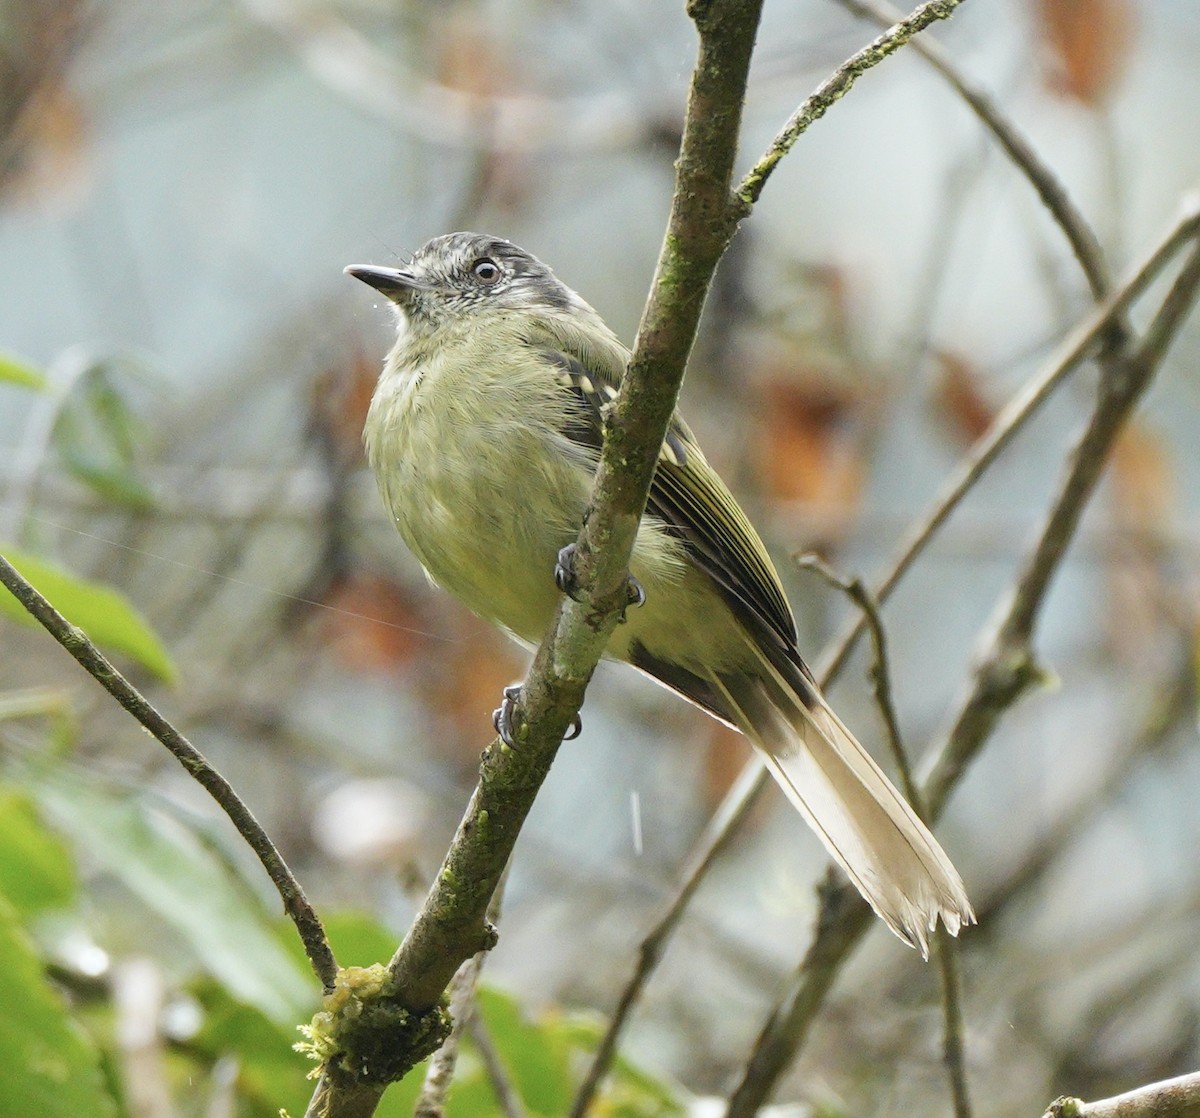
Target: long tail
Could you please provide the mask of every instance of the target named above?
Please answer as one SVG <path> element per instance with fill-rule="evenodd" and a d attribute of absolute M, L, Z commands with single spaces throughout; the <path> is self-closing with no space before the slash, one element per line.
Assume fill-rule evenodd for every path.
<path fill-rule="evenodd" d="M 762 754 L 773 777 L 882 920 L 898 936 L 928 957 L 928 939 L 939 917 L 952 935 L 975 918 L 961 879 L 945 852 L 883 772 L 814 688 L 805 688 L 811 708 L 763 657 L 764 677 L 713 680 L 737 714 L 736 722 Z"/>

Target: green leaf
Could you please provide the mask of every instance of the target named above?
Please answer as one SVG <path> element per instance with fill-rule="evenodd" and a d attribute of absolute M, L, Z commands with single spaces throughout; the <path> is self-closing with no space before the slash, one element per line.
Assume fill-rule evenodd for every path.
<path fill-rule="evenodd" d="M 293 1115 L 303 1115 L 314 1084 L 305 1078 L 313 1065 L 292 1047 L 299 1036 L 294 1028 L 271 1020 L 256 1009 L 235 1001 L 222 986 L 208 979 L 192 987 L 204 1010 L 204 1022 L 199 1033 L 188 1041 L 188 1049 L 209 1067 L 223 1057 L 233 1056 L 236 1060 L 238 1113 L 255 1118 L 276 1118 L 282 1109 Z"/>
<path fill-rule="evenodd" d="M 0 1092 L 0 1118 L 80 1118 L 113 1118 L 118 1112 L 102 1078 L 97 1052 L 83 1033 L 74 1026 L 60 998 L 44 979 L 35 951 L 19 925 L 15 909 L 0 898 L 0 971 L 4 976 L 4 995 L 0 1008 L 0 1050 L 4 1055 L 3 1088 Z"/>
<path fill-rule="evenodd" d="M 127 655 L 164 681 L 173 682 L 176 678 L 176 670 L 163 645 L 137 610 L 122 594 L 108 586 L 79 578 L 37 557 L 16 549 L 5 547 L 0 549 L 11 564 L 73 624 L 81 628 L 100 647 Z M 0 590 L 0 614 L 22 623 L 36 627 L 37 623 L 8 590 Z"/>
<path fill-rule="evenodd" d="M 48 388 L 48 383 L 44 375 L 30 365 L 8 354 L 0 353 L 0 383 L 7 383 L 44 392 Z"/>
<path fill-rule="evenodd" d="M 152 496 L 141 475 L 137 460 L 146 437 L 146 426 L 133 404 L 150 380 L 145 368 L 132 359 L 116 356 L 91 359 L 87 364 L 58 409 L 52 434 L 52 444 L 66 470 L 104 498 L 137 509 L 153 507 Z"/>
<path fill-rule="evenodd" d="M 365 913 L 342 911 L 324 915 L 325 928 L 336 958 L 341 966 L 369 966 L 378 962 L 387 962 L 396 950 L 401 936 L 384 926 L 377 918 Z"/>
<path fill-rule="evenodd" d="M 295 1028 L 275 1023 L 254 1009 L 234 1001 L 224 989 L 209 979 L 191 987 L 204 1009 L 204 1023 L 198 1034 L 187 1042 L 188 1050 L 200 1057 L 203 1063 L 210 1066 L 223 1056 L 235 1056 L 238 1069 L 238 1113 L 245 1118 L 278 1118 L 281 1109 L 296 1117 L 304 1113 L 316 1081 L 306 1078 L 315 1065 L 292 1047 L 301 1036 Z M 423 1061 L 400 1082 L 388 1088 L 374 1118 L 410 1118 L 428 1066 Z"/>
<path fill-rule="evenodd" d="M 571 1051 L 567 1037 L 559 1030 L 552 1027 L 540 1027 L 527 1020 L 518 1002 L 495 988 L 485 987 L 478 991 L 479 1007 L 498 1052 L 511 1077 L 514 1087 L 530 1110 L 548 1116 L 565 1114 L 569 1111 L 574 1091 L 574 1081 L 571 1071 Z"/>
<path fill-rule="evenodd" d="M 624 1056 L 617 1055 L 601 1092 L 602 1103 L 596 1107 L 611 1118 L 673 1118 L 686 1114 L 682 1089 L 668 1079 L 657 1078 Z M 573 1014 L 552 1019 L 544 1027 L 550 1029 L 574 1052 L 589 1059 L 597 1049 L 604 1031 L 604 1024 L 592 1015 Z M 575 1064 L 582 1065 L 587 1061 L 576 1059 Z"/>
<path fill-rule="evenodd" d="M 6 898 L 24 918 L 42 910 L 68 907 L 74 902 L 77 885 L 72 857 L 61 838 L 43 824 L 32 800 L 23 792 L 12 786 L 0 785 L 0 897 Z"/>
<path fill-rule="evenodd" d="M 258 898 L 218 855 L 173 817 L 153 807 L 145 799 L 126 793 L 118 794 L 86 776 L 61 767 L 35 776 L 31 787 L 49 818 L 73 839 L 84 852 L 184 937 L 202 965 L 236 997 L 275 1021 L 291 1023 L 311 1015 L 317 992 L 316 981 L 299 967 Z"/>

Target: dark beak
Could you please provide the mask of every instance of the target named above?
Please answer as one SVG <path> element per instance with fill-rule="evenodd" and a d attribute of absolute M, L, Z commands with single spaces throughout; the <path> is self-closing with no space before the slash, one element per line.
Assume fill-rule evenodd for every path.
<path fill-rule="evenodd" d="M 351 265 L 344 268 L 344 273 L 360 280 L 394 301 L 403 302 L 410 293 L 416 290 L 427 290 L 431 286 L 412 273 L 404 270 L 368 265 Z"/>

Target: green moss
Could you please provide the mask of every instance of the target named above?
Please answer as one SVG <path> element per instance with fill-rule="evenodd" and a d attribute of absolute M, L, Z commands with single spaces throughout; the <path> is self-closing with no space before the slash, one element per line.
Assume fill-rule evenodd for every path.
<path fill-rule="evenodd" d="M 323 1007 L 308 1024 L 299 1028 L 305 1039 L 294 1047 L 321 1065 L 311 1073 L 313 1078 L 323 1070 L 343 1085 L 384 1085 L 399 1080 L 418 1063 L 440 1047 L 451 1031 L 451 1017 L 442 1003 L 425 1013 L 414 1013 L 401 1006 L 390 971 L 383 963 L 368 967 L 348 967 L 339 971 L 334 990 L 324 998 Z"/>

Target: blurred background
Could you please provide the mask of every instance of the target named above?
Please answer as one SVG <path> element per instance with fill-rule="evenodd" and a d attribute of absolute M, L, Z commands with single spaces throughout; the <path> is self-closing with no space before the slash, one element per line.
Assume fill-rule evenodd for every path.
<path fill-rule="evenodd" d="M 394 322 L 375 293 L 341 274 L 347 263 L 391 263 L 435 234 L 465 227 L 509 237 L 546 261 L 631 342 L 662 236 L 695 37 L 680 3 L 459 0 L 0 0 L 0 544 L 92 609 L 99 584 L 124 595 L 107 647 L 217 766 L 265 823 L 356 964 L 385 958 L 409 922 L 467 801 L 501 687 L 522 675 L 525 656 L 428 586 L 384 514 L 359 448 L 362 419 Z M 841 571 L 877 577 L 958 459 L 1091 305 L 1079 267 L 1032 190 L 944 81 L 911 51 L 874 70 L 785 159 L 723 262 L 684 391 L 685 416 L 776 552 L 813 662 L 854 610 L 793 558 L 816 549 Z M 1037 1113 L 1060 1092 L 1095 1097 L 1194 1067 L 1200 1057 L 1200 772 L 1195 703 L 1200 319 L 1185 330 L 1120 449 L 1046 605 L 1037 646 L 1055 681 L 1014 708 L 957 792 L 939 831 L 985 921 L 963 937 L 967 1060 L 979 1114 Z M 11 852 L 44 843 L 63 883 L 16 907 L 29 956 L 48 963 L 123 1114 L 275 1114 L 281 1089 L 303 1110 L 303 1062 L 286 1049 L 314 997 L 259 870 L 198 786 L 42 633 L 0 617 L 0 830 Z M 739 738 L 624 669 L 602 667 L 589 693 L 582 737 L 564 747 L 520 842 L 486 979 L 513 1021 L 598 1020 L 609 1011 L 693 844 L 749 754 Z M 1200 10 L 1186 0 L 976 0 L 933 33 L 1051 165 L 1092 222 L 1117 277 L 1146 252 L 1200 176 Z M 766 1013 L 809 942 L 824 853 L 774 789 L 706 882 L 636 1015 L 623 1051 L 665 1087 L 639 1113 L 662 1113 L 729 1090 Z M 987 625 L 1037 527 L 1096 382 L 1086 368 L 1046 408 L 969 498 L 885 608 L 901 724 L 914 759 L 943 731 Z M 778 1098 L 826 1113 L 900 1115 L 945 1108 L 936 974 L 879 927 L 852 962 Z M 830 0 L 770 0 L 758 40 L 739 169 L 747 169 L 804 95 L 877 31 Z M 884 757 L 861 649 L 830 696 L 846 721 Z M 240 1039 L 269 1022 L 275 1047 L 260 1068 Z M 119 1025 L 141 1015 L 151 1026 L 143 1048 L 121 1039 Z M 0 872 L 19 896 L 36 858 Z"/>

